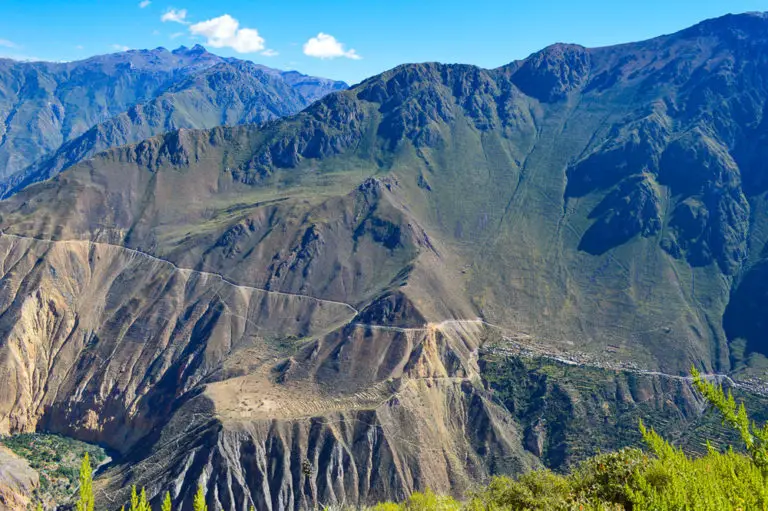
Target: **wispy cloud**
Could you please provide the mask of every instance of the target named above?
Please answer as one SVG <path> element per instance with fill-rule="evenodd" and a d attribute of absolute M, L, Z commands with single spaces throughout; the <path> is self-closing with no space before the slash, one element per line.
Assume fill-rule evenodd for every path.
<path fill-rule="evenodd" d="M 187 13 L 187 9 L 181 9 L 177 10 L 172 8 L 167 11 L 161 16 L 161 22 L 174 22 L 184 24 L 190 24 L 186 21 Z"/>
<path fill-rule="evenodd" d="M 138 4 L 139 8 L 143 9 L 147 7 L 151 4 L 151 1 L 149 0 L 143 0 Z"/>
<path fill-rule="evenodd" d="M 191 25 L 189 29 L 192 34 L 205 37 L 209 46 L 216 48 L 223 48 L 228 47 L 233 49 L 239 53 L 253 53 L 261 51 L 265 49 L 265 40 L 261 37 L 256 29 L 248 28 L 240 28 L 239 22 L 227 13 L 219 17 L 214 18 Z"/>
<path fill-rule="evenodd" d="M 186 34 L 183 32 L 177 32 L 170 35 L 170 39 L 175 39 L 184 35 Z"/>
<path fill-rule="evenodd" d="M 18 48 L 18 45 L 13 42 L 9 40 L 4 39 L 0 39 L 0 46 L 8 48 Z"/>
<path fill-rule="evenodd" d="M 84 46 L 82 45 L 77 45 L 76 44 L 75 49 L 79 50 L 83 50 L 84 48 Z"/>
<path fill-rule="evenodd" d="M 112 47 L 112 49 L 119 51 L 129 51 L 131 48 L 128 46 L 118 44 L 114 44 L 110 47 Z"/>
<path fill-rule="evenodd" d="M 345 50 L 343 44 L 337 40 L 332 35 L 320 32 L 316 37 L 311 38 L 304 44 L 303 49 L 304 54 L 313 57 L 324 59 L 332 59 L 341 57 L 356 60 L 363 58 L 353 49 Z"/>
<path fill-rule="evenodd" d="M 279 55 L 279 54 L 280 53 L 273 49 L 267 49 L 263 51 L 262 50 L 261 55 L 268 57 L 275 57 Z"/>

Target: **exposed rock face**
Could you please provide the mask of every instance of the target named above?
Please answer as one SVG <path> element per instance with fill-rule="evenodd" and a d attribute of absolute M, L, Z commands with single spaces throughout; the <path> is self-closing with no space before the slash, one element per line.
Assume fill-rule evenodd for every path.
<path fill-rule="evenodd" d="M 0 446 L 0 511 L 14 511 L 28 508 L 32 504 L 31 497 L 32 493 L 39 484 L 39 475 L 26 461 L 18 457 L 11 451 L 4 447 Z"/>
<path fill-rule="evenodd" d="M 585 85 L 589 79 L 591 55 L 586 48 L 575 45 L 558 44 L 549 47 L 531 56 L 522 63 L 512 76 L 513 82 L 525 93 L 546 102 L 556 101 L 564 98 L 571 92 Z"/>
<path fill-rule="evenodd" d="M 261 126 L 182 130 L 105 152 L 0 202 L 0 432 L 42 428 L 105 444 L 123 455 L 97 482 L 104 502 L 123 502 L 129 483 L 145 485 L 155 500 L 169 488 L 177 504 L 189 503 L 198 480 L 207 487 L 210 506 L 241 510 L 250 506 L 293 509 L 343 502 L 355 506 L 425 488 L 457 494 L 489 474 L 567 465 L 578 458 L 571 447 L 586 438 L 582 454 L 632 443 L 637 418 L 662 412 L 681 428 L 700 420 L 700 408 L 687 383 L 675 377 L 695 364 L 710 372 L 732 370 L 734 335 L 746 336 L 751 356 L 761 356 L 764 326 L 757 317 L 741 318 L 735 303 L 764 303 L 764 279 L 738 280 L 739 275 L 760 277 L 767 239 L 762 154 L 743 140 L 762 135 L 767 101 L 765 17 L 730 17 L 648 42 L 598 49 L 559 45 L 497 70 L 435 64 L 402 66 L 324 99 L 295 116 Z M 513 340 L 530 342 L 538 351 L 575 352 L 611 367 L 620 362 L 673 376 L 608 375 L 592 393 L 582 394 L 565 373 L 554 378 L 519 367 L 511 377 L 525 393 L 503 396 L 482 356 L 490 342 L 504 350 Z"/>

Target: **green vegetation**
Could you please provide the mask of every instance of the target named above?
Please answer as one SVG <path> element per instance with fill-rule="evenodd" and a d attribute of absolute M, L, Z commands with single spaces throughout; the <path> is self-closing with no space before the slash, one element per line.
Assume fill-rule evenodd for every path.
<path fill-rule="evenodd" d="M 202 486 L 198 486 L 198 489 L 193 502 L 193 511 L 206 511 L 208 510 L 207 506 L 205 502 L 205 495 Z"/>
<path fill-rule="evenodd" d="M 468 511 L 515 510 L 673 510 L 747 510 L 768 508 L 768 424 L 759 427 L 749 420 L 744 405 L 737 405 L 732 394 L 708 382 L 694 368 L 692 372 L 695 386 L 721 415 L 723 422 L 736 431 L 743 442 L 746 453 L 735 452 L 732 447 L 720 452 L 709 444 L 705 456 L 690 457 L 640 422 L 640 432 L 650 453 L 634 448 L 625 448 L 612 453 L 598 455 L 580 463 L 568 475 L 559 475 L 548 470 L 532 472 L 514 480 L 507 477 L 496 477 L 485 487 L 470 493 L 467 502 L 462 504 L 448 497 L 439 497 L 430 492 L 415 494 L 401 504 L 383 503 L 375 507 L 375 511 L 416 511 L 464 509 Z"/>
<path fill-rule="evenodd" d="M 0 405 L 15 417 L 33 417 L 46 402 L 46 424 L 61 431 L 83 427 L 80 410 L 91 410 L 110 426 L 98 434 L 136 464 L 108 474 L 110 491 L 122 484 L 125 502 L 132 484 L 152 480 L 151 494 L 170 487 L 188 459 L 222 459 L 212 474 L 240 502 L 251 491 L 255 500 L 279 507 L 290 492 L 308 492 L 296 483 L 297 467 L 273 464 L 263 435 L 239 435 L 241 427 L 277 418 L 286 433 L 268 433 L 285 444 L 343 450 L 350 466 L 371 468 L 368 484 L 325 486 L 339 499 L 400 498 L 399 487 L 438 485 L 444 472 L 463 486 L 484 473 L 517 473 L 540 462 L 554 471 L 572 471 L 595 454 L 640 446 L 639 418 L 690 457 L 707 456 L 705 438 L 715 446 L 729 443 L 690 426 L 700 416 L 678 380 L 553 366 L 520 373 L 514 385 L 502 374 L 487 378 L 499 399 L 491 404 L 480 391 L 474 356 L 488 329 L 550 355 L 564 352 L 576 363 L 681 374 L 693 360 L 710 370 L 728 371 L 742 361 L 761 377 L 755 354 L 768 353 L 766 322 L 768 217 L 765 212 L 765 144 L 742 144 L 739 139 L 765 141 L 766 17 L 729 16 L 664 38 L 605 50 L 558 44 L 517 63 L 495 69 L 430 63 L 400 66 L 317 103 L 291 118 L 261 126 L 176 132 L 124 147 L 196 113 L 221 112 L 216 97 L 241 97 L 237 68 L 226 79 L 202 84 L 217 108 L 166 88 L 177 62 L 201 61 L 148 51 L 130 57 L 137 71 L 110 87 L 114 75 L 92 69 L 86 77 L 102 78 L 87 103 L 63 104 L 61 123 L 43 123 L 58 145 L 64 125 L 73 138 L 61 152 L 49 144 L 18 163 L 18 171 L 56 150 L 38 177 L 52 175 L 93 150 L 100 153 L 53 179 L 1 201 L 2 261 L 14 283 L 0 299 L 9 331 L 26 332 L 32 347 L 19 356 L 3 356 L 1 370 L 10 375 L 54 344 L 62 354 L 38 392 L 3 392 Z M 31 64 L 45 79 L 7 97 L 9 106 L 60 104 L 61 82 L 85 91 L 67 76 Z M 479 316 L 487 326 L 444 323 L 434 345 L 415 341 L 408 328 Z M 16 112 L 3 150 L 14 150 L 32 116 L 28 108 L 8 108 Z M 59 328 L 32 328 L 24 321 L 32 316 L 56 324 L 78 318 L 65 338 Z M 389 385 L 401 373 L 405 378 L 449 377 L 436 383 L 416 380 L 407 395 Z M 361 414 L 385 436 L 363 436 L 351 421 Z M 410 418 L 426 415 L 445 420 L 433 428 L 407 428 Z M 84 135 L 101 118 L 106 91 L 115 89 L 108 120 Z M 389 451 L 373 468 L 367 442 Z M 171 110 L 155 102 L 161 89 L 176 97 Z M 270 484 L 244 484 L 266 466 Z M 521 435 L 490 435 L 510 424 L 521 424 Z M 387 392 L 401 411 L 393 415 L 377 391 Z M 329 479 L 334 464 L 325 464 L 314 477 Z M 244 110 L 234 105 L 226 117 L 236 123 Z M 231 445 L 201 437 L 210 433 L 234 440 Z M 444 447 L 444 456 L 421 456 L 425 449 Z M 141 100 L 143 115 L 121 115 Z M 108 396 L 94 401 L 91 389 L 110 389 Z M 309 413 L 323 425 L 305 430 Z M 39 96 L 38 83 L 51 83 L 51 92 Z M 341 413 L 350 427 L 330 426 Z M 247 452 L 240 462 L 222 450 Z M 136 79 L 148 93 L 135 99 Z M 86 301 L 69 298 L 101 289 Z M 727 343 L 743 339 L 733 354 Z"/>
<path fill-rule="evenodd" d="M 569 474 L 558 474 L 548 470 L 535 471 L 514 479 L 503 476 L 495 477 L 487 486 L 471 491 L 465 503 L 448 496 L 440 496 L 429 490 L 415 493 L 402 503 L 387 502 L 376 505 L 371 511 L 422 511 L 569 510 L 592 511 L 625 510 L 739 510 L 768 509 L 768 422 L 761 427 L 750 421 L 743 403 L 737 404 L 732 394 L 707 381 L 693 368 L 693 385 L 719 413 L 724 423 L 737 433 L 743 444 L 744 452 L 736 452 L 731 446 L 722 452 L 708 443 L 706 455 L 693 457 L 666 441 L 653 428 L 648 428 L 640 421 L 639 430 L 648 452 L 631 447 L 595 456 L 578 463 Z M 92 468 L 89 454 L 86 450 L 80 467 L 78 511 L 93 511 Z M 144 487 L 140 492 L 133 485 L 131 494 L 130 511 L 152 511 Z M 204 488 L 200 484 L 193 500 L 193 511 L 207 511 Z M 171 495 L 166 492 L 160 511 L 172 511 Z M 39 503 L 35 509 L 43 510 Z"/>
<path fill-rule="evenodd" d="M 690 456 L 706 455 L 708 442 L 718 448 L 740 444 L 739 436 L 731 427 L 724 427 L 716 413 L 698 414 L 699 403 L 686 384 L 679 380 L 657 378 L 651 375 L 586 366 L 572 365 L 541 357 L 535 358 L 509 355 L 490 349 L 480 354 L 482 374 L 493 394 L 494 400 L 504 406 L 522 427 L 525 444 L 529 450 L 535 450 L 545 466 L 557 472 L 563 472 L 600 453 L 610 452 L 629 447 L 639 448 L 646 445 L 637 426 L 641 420 L 671 443 L 683 449 Z M 735 397 L 749 401 L 755 420 L 766 420 L 765 412 L 768 408 L 768 400 L 759 394 L 738 390 Z"/>
<path fill-rule="evenodd" d="M 92 484 L 92 476 L 93 470 L 90 461 L 88 452 L 86 452 L 83 457 L 81 466 L 79 480 L 79 499 L 76 506 L 77 511 L 93 511 L 94 507 L 94 498 Z"/>
<path fill-rule="evenodd" d="M 40 476 L 40 485 L 33 498 L 47 504 L 53 502 L 59 502 L 69 499 L 78 487 L 78 478 L 82 476 L 82 460 L 86 455 L 93 469 L 108 458 L 102 448 L 62 436 L 42 433 L 25 433 L 4 438 L 0 438 L 0 442 L 19 456 L 27 460 L 31 468 L 37 471 Z"/>
<path fill-rule="evenodd" d="M 140 493 L 137 493 L 137 489 L 135 485 L 131 489 L 131 504 L 130 511 L 151 511 L 151 507 L 148 501 L 145 488 L 142 488 Z"/>
<path fill-rule="evenodd" d="M 768 474 L 768 421 L 761 428 L 749 420 L 744 403 L 737 405 L 731 392 L 725 393 L 721 386 L 715 386 L 704 381 L 694 367 L 692 371 L 695 386 L 720 413 L 724 423 L 729 425 L 733 429 L 737 431 L 753 462 L 764 474 Z"/>

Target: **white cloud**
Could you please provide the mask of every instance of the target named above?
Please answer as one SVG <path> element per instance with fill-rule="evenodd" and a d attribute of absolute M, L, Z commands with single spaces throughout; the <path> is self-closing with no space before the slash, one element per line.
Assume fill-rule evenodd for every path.
<path fill-rule="evenodd" d="M 84 46 L 82 45 L 77 45 L 76 44 L 75 49 L 79 50 L 83 50 L 84 48 Z"/>
<path fill-rule="evenodd" d="M 279 52 L 275 51 L 277 50 L 270 49 L 268 49 L 261 52 L 261 55 L 268 57 L 275 57 L 279 55 Z"/>
<path fill-rule="evenodd" d="M 149 0 L 143 0 L 138 4 L 139 8 L 143 9 L 147 7 L 151 4 L 151 1 Z"/>
<path fill-rule="evenodd" d="M 186 33 L 182 32 L 177 32 L 170 35 L 170 39 L 175 39 L 184 35 Z"/>
<path fill-rule="evenodd" d="M 226 13 L 225 15 L 194 24 L 190 26 L 190 32 L 194 35 L 204 36 L 207 40 L 207 45 L 216 48 L 230 47 L 239 53 L 253 53 L 261 51 L 265 49 L 265 40 L 261 37 L 256 29 L 246 28 L 240 28 L 237 20 Z"/>
<path fill-rule="evenodd" d="M 186 20 L 187 14 L 187 10 L 183 9 L 177 10 L 172 8 L 162 15 L 161 20 L 163 22 L 174 22 L 184 24 L 189 24 Z"/>
<path fill-rule="evenodd" d="M 160 31 L 158 30 L 153 30 L 152 34 L 153 36 L 157 36 L 160 35 Z"/>
<path fill-rule="evenodd" d="M 343 57 L 359 61 L 362 57 L 356 53 L 354 49 L 345 50 L 343 44 L 337 40 L 331 35 L 320 32 L 316 37 L 311 38 L 304 44 L 303 48 L 304 54 L 313 57 L 324 59 L 330 59 Z"/>
<path fill-rule="evenodd" d="M 126 52 L 124 51 L 129 51 L 131 48 L 127 46 L 118 44 L 113 44 L 112 47 L 114 50 L 121 51 Z"/>
<path fill-rule="evenodd" d="M 18 46 L 14 43 L 11 41 L 4 39 L 0 39 L 0 46 L 1 46 L 9 48 L 17 48 Z"/>

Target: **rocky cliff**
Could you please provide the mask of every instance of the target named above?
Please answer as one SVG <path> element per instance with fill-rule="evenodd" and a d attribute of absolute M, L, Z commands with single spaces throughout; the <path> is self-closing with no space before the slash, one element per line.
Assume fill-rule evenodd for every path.
<path fill-rule="evenodd" d="M 119 507 L 131 483 L 146 485 L 154 499 L 169 489 L 176 503 L 189 503 L 197 481 L 206 486 L 212 507 L 297 509 L 334 503 L 363 504 L 425 488 L 457 494 L 493 473 L 516 473 L 538 466 L 565 467 L 584 454 L 633 442 L 636 418 L 659 416 L 671 428 L 710 428 L 684 376 L 693 363 L 707 372 L 747 378 L 764 360 L 757 314 L 738 321 L 739 306 L 765 294 L 759 280 L 743 278 L 762 267 L 765 216 L 759 151 L 766 100 L 766 16 L 754 14 L 710 20 L 678 34 L 606 49 L 559 44 L 496 70 L 440 64 L 403 65 L 345 91 L 333 93 L 294 116 L 262 125 L 179 131 L 101 153 L 0 203 L 0 380 L 0 431 L 46 429 L 101 443 L 121 456 L 96 482 L 103 501 Z M 558 354 L 567 367 L 539 368 L 489 358 L 523 341 L 542 355 Z"/>

